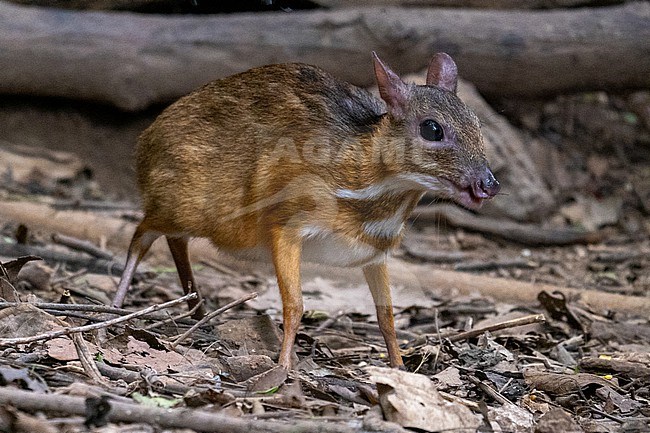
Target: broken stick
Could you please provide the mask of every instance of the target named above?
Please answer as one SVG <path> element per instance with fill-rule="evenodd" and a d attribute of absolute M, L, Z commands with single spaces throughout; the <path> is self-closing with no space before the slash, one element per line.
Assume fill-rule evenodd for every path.
<path fill-rule="evenodd" d="M 190 293 L 177 299 L 160 304 L 153 305 L 144 309 L 134 312 L 130 314 L 105 321 L 88 325 L 67 328 L 27 337 L 5 338 L 0 338 L 0 347 L 13 346 L 21 344 L 25 344 L 37 341 L 51 339 L 65 335 L 82 332 L 106 328 L 113 325 L 144 316 L 152 312 L 168 308 L 178 304 L 197 297 L 197 293 Z"/>
<path fill-rule="evenodd" d="M 119 401 L 109 400 L 110 410 L 107 419 L 112 422 L 144 422 L 157 425 L 164 428 L 180 428 L 201 431 L 221 433 L 248 433 L 252 432 L 267 433 L 305 433 L 309 432 L 330 433 L 357 433 L 371 431 L 362 426 L 362 421 L 355 422 L 348 419 L 341 420 L 345 422 L 330 423 L 320 420 L 295 420 L 289 423 L 280 421 L 245 419 L 229 416 L 223 414 L 186 408 L 177 408 L 171 409 L 145 406 L 140 404 L 132 404 Z M 86 399 L 82 397 L 39 393 L 21 390 L 10 387 L 0 387 L 0 404 L 4 406 L 11 405 L 19 409 L 30 411 L 47 411 L 86 416 Z"/>

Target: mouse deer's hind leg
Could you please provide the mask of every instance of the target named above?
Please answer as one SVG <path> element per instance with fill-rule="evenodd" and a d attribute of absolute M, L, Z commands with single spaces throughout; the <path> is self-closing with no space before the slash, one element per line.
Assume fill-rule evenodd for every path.
<path fill-rule="evenodd" d="M 189 258 L 188 247 L 188 237 L 174 237 L 166 236 L 167 242 L 176 266 L 182 288 L 185 294 L 192 292 L 197 293 L 197 298 L 188 301 L 188 306 L 190 310 L 194 308 L 200 302 L 202 298 L 195 282 Z M 206 313 L 204 305 L 200 304 L 192 316 L 196 319 L 201 319 Z"/>
<path fill-rule="evenodd" d="M 123 303 L 132 280 L 133 276 L 138 265 L 153 243 L 161 234 L 147 229 L 143 221 L 136 229 L 129 247 L 125 268 L 120 280 L 117 291 L 112 303 L 114 307 L 121 307 Z"/>

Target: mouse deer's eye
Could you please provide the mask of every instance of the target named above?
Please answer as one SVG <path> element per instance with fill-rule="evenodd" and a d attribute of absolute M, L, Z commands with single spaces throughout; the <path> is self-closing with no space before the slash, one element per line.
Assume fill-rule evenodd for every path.
<path fill-rule="evenodd" d="M 430 141 L 440 141 L 444 138 L 444 134 L 442 126 L 434 120 L 430 119 L 425 119 L 420 125 L 420 134 L 423 139 Z"/>

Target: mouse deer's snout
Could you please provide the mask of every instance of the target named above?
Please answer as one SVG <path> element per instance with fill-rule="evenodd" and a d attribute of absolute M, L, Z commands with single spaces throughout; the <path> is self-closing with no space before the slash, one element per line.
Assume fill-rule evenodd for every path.
<path fill-rule="evenodd" d="M 483 199 L 491 198 L 498 194 L 501 188 L 500 184 L 489 168 L 485 167 L 485 169 L 480 173 L 475 176 L 471 183 L 471 187 L 472 193 L 476 198 Z"/>

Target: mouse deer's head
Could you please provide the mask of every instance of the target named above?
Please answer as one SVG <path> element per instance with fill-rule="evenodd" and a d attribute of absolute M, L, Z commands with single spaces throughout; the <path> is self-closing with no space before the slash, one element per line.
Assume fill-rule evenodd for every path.
<path fill-rule="evenodd" d="M 435 54 L 428 67 L 426 85 L 407 84 L 373 53 L 375 73 L 380 95 L 387 107 L 387 125 L 381 137 L 382 146 L 403 146 L 403 156 L 398 163 L 386 168 L 396 172 L 399 176 L 440 197 L 450 199 L 468 208 L 479 208 L 484 200 L 491 198 L 499 192 L 500 186 L 488 166 L 478 117 L 460 100 L 456 93 L 458 77 L 456 64 L 449 55 L 442 53 Z"/>

